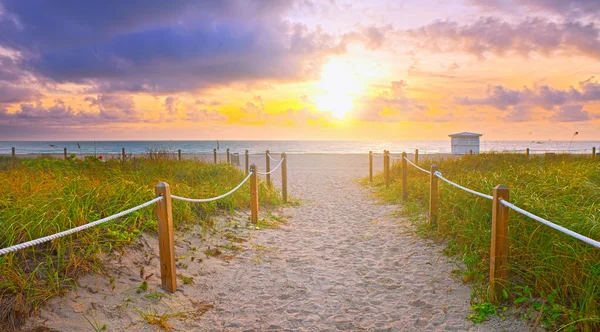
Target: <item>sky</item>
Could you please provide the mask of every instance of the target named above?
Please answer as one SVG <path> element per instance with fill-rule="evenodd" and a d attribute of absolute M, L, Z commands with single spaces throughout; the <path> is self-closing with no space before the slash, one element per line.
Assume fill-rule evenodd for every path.
<path fill-rule="evenodd" d="M 272 1 L 244 0 L 199 1 L 183 0 L 85 0 L 0 0 L 0 140 L 258 140 L 262 139 L 407 140 L 445 140 L 450 133 L 469 131 L 482 133 L 487 140 L 569 140 L 577 130 L 579 140 L 600 140 L 600 0 L 420 0 L 410 1 L 276 0 Z"/>

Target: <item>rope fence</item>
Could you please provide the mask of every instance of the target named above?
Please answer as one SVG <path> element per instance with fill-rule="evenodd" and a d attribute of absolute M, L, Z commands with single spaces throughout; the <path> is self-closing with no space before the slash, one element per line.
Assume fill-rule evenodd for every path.
<path fill-rule="evenodd" d="M 489 297 L 492 302 L 497 302 L 500 297 L 501 290 L 505 288 L 508 270 L 508 225 L 509 209 L 521 214 L 565 234 L 598 248 L 600 248 L 600 242 L 587 237 L 540 217 L 509 202 L 509 189 L 503 185 L 496 186 L 493 191 L 493 195 L 488 195 L 460 185 L 445 178 L 438 169 L 437 165 L 433 164 L 430 171 L 418 166 L 418 150 L 415 151 L 415 162 L 410 161 L 404 151 L 400 157 L 391 156 L 388 150 L 383 151 L 383 174 L 385 178 L 386 188 L 389 187 L 390 159 L 402 160 L 402 201 L 406 203 L 408 196 L 408 184 L 407 170 L 409 164 L 417 170 L 430 175 L 429 213 L 428 220 L 431 226 L 436 223 L 438 211 L 438 179 L 439 179 L 456 188 L 475 195 L 492 201 L 492 232 L 490 256 L 490 276 L 488 292 Z M 373 157 L 374 153 L 369 151 L 369 180 L 373 183 Z M 594 147 L 592 157 L 596 157 Z M 529 148 L 526 153 L 529 155 Z"/>
<path fill-rule="evenodd" d="M 220 200 L 238 191 L 246 182 L 250 181 L 250 206 L 251 212 L 250 221 L 255 224 L 258 222 L 258 174 L 271 174 L 281 167 L 282 175 L 282 193 L 283 201 L 287 203 L 287 166 L 286 155 L 282 152 L 280 160 L 273 159 L 267 150 L 266 156 L 268 160 L 278 161 L 279 163 L 273 170 L 269 170 L 267 165 L 267 172 L 259 172 L 255 164 L 248 165 L 248 151 L 245 150 L 246 177 L 231 190 L 219 196 L 208 198 L 189 198 L 172 195 L 168 184 L 164 182 L 158 183 L 155 188 L 156 198 L 129 209 L 95 221 L 57 233 L 0 249 L 0 256 L 60 238 L 113 220 L 154 204 L 156 204 L 156 213 L 158 224 L 158 234 L 161 280 L 161 286 L 166 291 L 172 293 L 177 290 L 174 238 L 172 207 L 172 200 L 177 200 L 195 203 L 205 203 Z M 226 149 L 227 163 L 231 163 L 232 159 L 229 149 Z M 123 162 L 126 158 L 125 149 L 122 150 Z M 214 160 L 217 164 L 216 148 L 214 149 Z M 178 150 L 178 159 L 181 160 L 181 150 Z M 67 151 L 65 147 L 65 160 L 67 157 Z"/>
<path fill-rule="evenodd" d="M 0 249 L 0 256 L 8 253 L 17 251 L 36 245 L 40 244 L 84 230 L 121 217 L 148 206 L 160 201 L 164 198 L 162 197 L 156 197 L 156 198 L 132 208 L 112 215 L 87 224 L 72 228 L 68 230 L 40 238 L 15 245 L 6 248 Z"/>

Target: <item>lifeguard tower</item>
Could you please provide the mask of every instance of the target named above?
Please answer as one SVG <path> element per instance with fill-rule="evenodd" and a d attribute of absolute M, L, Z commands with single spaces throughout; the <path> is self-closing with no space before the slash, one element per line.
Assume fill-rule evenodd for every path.
<path fill-rule="evenodd" d="M 482 134 L 467 132 L 458 133 L 449 135 L 451 138 L 451 154 L 467 154 L 471 153 L 478 154 L 480 151 L 480 138 Z"/>

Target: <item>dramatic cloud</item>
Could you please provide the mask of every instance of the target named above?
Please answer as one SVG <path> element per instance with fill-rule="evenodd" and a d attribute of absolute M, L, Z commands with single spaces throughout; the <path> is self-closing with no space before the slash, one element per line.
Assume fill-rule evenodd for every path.
<path fill-rule="evenodd" d="M 584 110 L 581 103 L 590 102 L 596 102 L 600 101 L 600 84 L 592 78 L 578 83 L 578 88 L 572 87 L 564 90 L 556 89 L 546 85 L 535 86 L 531 89 L 527 87 L 520 89 L 509 89 L 500 85 L 494 86 L 488 86 L 486 96 L 481 98 L 463 97 L 457 98 L 457 104 L 468 105 L 489 106 L 508 112 L 502 119 L 508 122 L 519 122 L 532 120 L 532 108 L 539 107 L 554 114 L 547 119 L 556 121 L 567 122 L 591 120 L 599 117 Z"/>
<path fill-rule="evenodd" d="M 41 93 L 38 92 L 34 89 L 26 87 L 15 85 L 8 83 L 0 81 L 0 105 L 4 103 L 8 104 L 12 103 L 16 103 L 28 101 L 41 97 Z"/>
<path fill-rule="evenodd" d="M 519 105 L 521 104 L 539 106 L 548 109 L 553 109 L 554 107 L 572 103 L 578 103 L 592 101 L 600 101 L 600 84 L 592 78 L 578 83 L 578 89 L 574 87 L 564 90 L 555 89 L 546 85 L 537 86 L 532 89 L 525 87 L 520 90 L 509 89 L 500 85 L 494 86 L 490 85 L 487 89 L 487 96 L 481 98 L 463 97 L 457 98 L 458 103 L 464 105 L 485 105 L 494 107 L 498 109 L 504 110 L 511 106 Z"/>
<path fill-rule="evenodd" d="M 528 18 L 518 23 L 513 23 L 496 17 L 484 17 L 473 23 L 465 24 L 444 20 L 439 20 L 420 28 L 406 31 L 406 35 L 420 48 L 436 52 L 467 52 L 482 58 L 488 54 L 505 55 L 511 51 L 526 56 L 532 53 L 548 55 L 555 53 L 562 53 L 568 55 L 584 55 L 595 58 L 600 59 L 600 29 L 595 23 L 584 23 L 577 21 L 558 23 L 547 19 L 537 18 Z"/>
<path fill-rule="evenodd" d="M 328 55 L 345 52 L 347 43 L 360 42 L 371 48 L 378 48 L 384 40 L 384 31 L 374 26 L 338 37 L 328 34 L 319 28 L 311 29 L 301 23 L 291 23 L 284 18 L 284 13 L 291 8 L 293 1 L 277 1 L 273 2 L 233 0 L 217 1 L 125 1 L 106 6 L 104 1 L 68 1 L 59 5 L 39 0 L 25 2 L 16 0 L 4 2 L 5 11 L 0 17 L 0 45 L 20 52 L 23 57 L 21 64 L 37 74 L 59 83 L 78 83 L 92 86 L 91 92 L 117 92 L 121 91 L 154 93 L 188 91 L 211 86 L 227 85 L 236 82 L 268 80 L 285 81 L 316 77 L 321 64 Z"/>

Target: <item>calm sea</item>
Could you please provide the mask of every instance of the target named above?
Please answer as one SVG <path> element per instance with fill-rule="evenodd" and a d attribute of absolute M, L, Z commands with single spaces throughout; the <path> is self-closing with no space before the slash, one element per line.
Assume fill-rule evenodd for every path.
<path fill-rule="evenodd" d="M 450 140 L 430 140 L 428 141 L 219 141 L 219 152 L 224 153 L 228 147 L 232 153 L 238 152 L 243 153 L 246 149 L 251 153 L 263 152 L 268 149 L 272 152 L 282 152 L 298 154 L 303 153 L 365 153 L 369 151 L 380 152 L 386 148 L 394 153 L 405 151 L 410 153 L 419 148 L 419 153 L 450 153 Z M 182 150 L 182 153 L 190 153 L 199 154 L 212 153 L 217 146 L 217 141 L 72 141 L 0 141 L 0 154 L 11 154 L 11 148 L 15 146 L 17 154 L 63 153 L 63 148 L 67 148 L 70 153 L 93 154 L 119 154 L 124 147 L 127 153 L 140 154 L 144 153 L 151 149 L 166 149 L 172 151 Z M 583 153 L 591 153 L 592 147 L 600 148 L 600 141 L 491 141 L 481 140 L 481 151 L 494 151 L 523 152 L 526 148 L 530 148 L 531 153 L 558 152 Z"/>

